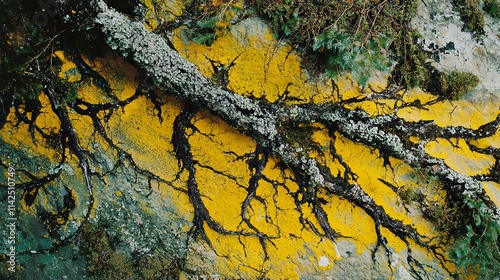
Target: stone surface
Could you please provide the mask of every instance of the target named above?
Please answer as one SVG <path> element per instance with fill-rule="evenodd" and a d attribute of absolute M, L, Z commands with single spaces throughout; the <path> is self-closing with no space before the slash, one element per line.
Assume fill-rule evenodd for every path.
<path fill-rule="evenodd" d="M 422 36 L 421 43 L 425 50 L 438 53 L 439 60 L 432 63 L 438 70 L 445 71 L 451 71 L 455 70 L 474 73 L 481 80 L 475 91 L 484 95 L 494 95 L 496 99 L 500 98 L 500 86 L 498 82 L 500 79 L 500 42 L 499 38 L 500 32 L 500 21 L 491 17 L 485 12 L 485 22 L 484 35 L 475 39 L 471 33 L 463 30 L 463 23 L 458 12 L 454 10 L 450 0 L 420 0 L 417 16 L 413 19 L 412 24 Z M 447 47 L 450 49 L 439 51 L 439 49 Z"/>

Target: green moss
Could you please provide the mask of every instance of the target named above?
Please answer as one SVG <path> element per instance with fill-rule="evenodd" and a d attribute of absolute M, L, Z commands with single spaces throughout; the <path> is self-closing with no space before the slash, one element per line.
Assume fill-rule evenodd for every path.
<path fill-rule="evenodd" d="M 472 73 L 466 72 L 454 71 L 450 73 L 441 73 L 438 79 L 441 90 L 440 94 L 447 98 L 451 100 L 457 100 L 463 97 L 467 93 L 473 90 L 475 86 L 479 83 L 478 77 Z"/>
<path fill-rule="evenodd" d="M 178 279 L 179 270 L 182 266 L 182 260 L 171 260 L 164 256 L 158 257 L 153 254 L 143 255 L 133 255 L 117 250 L 118 244 L 112 240 L 104 229 L 90 224 L 86 224 L 80 234 L 78 244 L 87 261 L 87 269 L 92 279 Z"/>
<path fill-rule="evenodd" d="M 404 203 L 411 204 L 412 202 L 416 202 L 420 198 L 421 194 L 417 191 L 413 189 L 406 187 L 404 187 L 398 191 L 398 194 L 400 197 L 404 202 Z"/>
<path fill-rule="evenodd" d="M 481 35 L 484 34 L 484 24 L 485 26 L 484 16 L 483 12 L 479 8 L 480 0 L 453 0 L 453 4 L 454 6 L 460 14 L 466 28 L 477 35 Z"/>
<path fill-rule="evenodd" d="M 317 51 L 320 50 L 328 56 L 326 67 L 326 73 L 329 77 L 334 78 L 339 74 L 343 72 L 349 71 L 360 85 L 365 86 L 369 78 L 369 74 L 371 69 L 383 71 L 388 71 L 390 64 L 388 57 L 382 54 L 382 50 L 387 50 L 392 40 L 392 39 L 384 34 L 379 35 L 379 36 L 368 41 L 364 47 L 360 42 L 353 42 L 353 38 L 345 33 L 340 32 L 334 27 L 319 35 L 314 38 L 313 50 Z"/>
<path fill-rule="evenodd" d="M 500 19 L 500 4 L 499 0 L 485 0 L 484 3 L 483 10 L 492 17 L 498 19 Z"/>
<path fill-rule="evenodd" d="M 442 202 L 430 202 L 422 209 L 427 219 L 429 219 L 439 231 L 445 233 L 449 234 L 456 231 L 457 227 L 461 224 L 461 217 L 459 210 L 459 208 L 455 207 L 452 203 L 448 202 L 440 203 Z"/>

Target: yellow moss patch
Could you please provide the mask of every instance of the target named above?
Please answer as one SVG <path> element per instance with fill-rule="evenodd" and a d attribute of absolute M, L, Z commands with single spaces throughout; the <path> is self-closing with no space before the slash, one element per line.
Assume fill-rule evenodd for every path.
<path fill-rule="evenodd" d="M 373 244 L 377 241 L 375 230 L 375 224 L 371 218 L 362 209 L 343 199 L 335 196 L 327 198 L 328 204 L 322 206 L 328 215 L 328 219 L 334 230 L 340 234 L 347 237 L 346 240 L 355 244 L 356 246 L 356 253 L 360 254 L 368 250 L 369 246 Z"/>
<path fill-rule="evenodd" d="M 226 66 L 228 71 L 228 88 L 233 91 L 245 96 L 263 97 L 272 102 L 276 102 L 284 94 L 288 96 L 286 100 L 293 103 L 300 103 L 309 102 L 312 97 L 315 102 L 324 102 L 324 99 L 332 100 L 333 90 L 331 84 L 321 82 L 317 84 L 309 79 L 299 65 L 301 60 L 294 52 L 290 46 L 276 41 L 270 31 L 262 22 L 252 18 L 250 23 L 237 25 L 232 27 L 229 33 L 215 41 L 211 46 L 201 45 L 190 41 L 182 28 L 176 31 L 172 41 L 177 50 L 186 58 L 195 64 L 205 76 L 212 77 L 215 72 L 209 60 L 215 61 L 217 64 Z"/>
<path fill-rule="evenodd" d="M 308 271 L 331 269 L 335 260 L 342 258 L 332 241 L 319 237 L 308 227 L 302 227 L 300 220 L 300 214 L 291 195 L 287 189 L 264 182 L 260 182 L 256 194 L 263 202 L 253 199 L 245 214 L 254 227 L 271 238 L 265 247 L 269 258 L 264 262 L 265 253 L 262 245 L 256 237 L 240 237 L 217 234 L 206 226 L 207 234 L 211 241 L 218 256 L 224 256 L 216 259 L 216 266 L 213 271 L 222 274 L 226 277 L 234 277 L 253 278 L 262 273 L 266 272 L 265 276 L 274 279 L 296 279 Z M 242 230 L 246 232 L 255 232 L 242 222 L 240 214 L 241 210 L 241 204 L 246 195 L 246 189 L 237 186 L 235 182 L 201 169 L 197 169 L 199 187 L 210 214 L 228 230 Z M 304 203 L 301 207 L 303 213 L 302 217 L 309 220 L 316 228 L 321 229 L 311 212 L 310 205 Z M 351 212 L 351 205 L 346 203 L 345 220 L 353 224 L 359 224 L 359 220 L 354 221 L 347 211 Z M 311 254 L 316 257 L 306 266 L 301 267 L 305 257 Z M 271 163 L 267 168 L 265 174 L 272 174 L 276 171 Z M 342 208 L 335 204 L 331 204 L 332 209 Z M 220 207 L 222 198 L 224 207 Z M 291 189 L 296 189 L 290 182 Z M 280 267 L 280 270 L 270 269 Z M 351 226 L 346 226 L 346 230 Z"/>
<path fill-rule="evenodd" d="M 355 98 L 360 98 L 362 94 L 361 93 L 359 86 L 354 82 L 351 74 L 344 74 L 342 75 L 341 75 L 335 79 L 335 83 L 338 88 L 340 95 L 340 100 L 345 100 Z"/>
<path fill-rule="evenodd" d="M 389 216 L 402 221 L 405 224 L 414 226 L 418 232 L 427 236 L 436 236 L 439 234 L 433 230 L 431 224 L 424 220 L 422 216 L 407 212 L 400 197 L 400 191 L 404 188 L 420 188 L 425 193 L 425 188 L 421 181 L 413 181 L 408 177 L 411 169 L 402 162 L 394 159 L 390 159 L 391 165 L 384 166 L 384 161 L 377 152 L 372 151 L 363 145 L 355 143 L 338 135 L 335 144 L 336 149 L 352 170 L 358 177 L 357 181 L 362 188 L 368 195 L 374 199 L 375 203 L 383 207 Z M 369 244 L 374 240 L 365 234 L 366 238 L 365 244 Z M 399 240 L 392 240 L 388 238 L 389 243 L 398 244 Z M 368 228 L 361 232 L 371 232 Z M 370 221 L 369 223 L 373 223 L 369 217 Z"/>
<path fill-rule="evenodd" d="M 346 108 L 351 109 L 360 109 L 373 116 L 375 116 L 392 113 L 395 105 L 396 101 L 392 100 L 387 100 L 381 99 L 376 102 L 370 101 L 366 101 L 354 103 L 346 106 Z"/>
<path fill-rule="evenodd" d="M 213 246 L 218 255 L 223 257 L 219 258 L 218 259 L 217 267 L 214 272 L 223 273 L 227 277 L 231 277 L 230 275 L 234 275 L 233 277 L 240 277 L 244 279 L 248 278 L 252 278 L 261 271 L 263 271 L 264 256 L 264 252 L 257 238 L 251 237 L 244 237 L 221 235 L 211 229 L 207 225 L 204 228 L 209 239 L 214 241 Z"/>
<path fill-rule="evenodd" d="M 243 188 L 238 188 L 231 179 L 206 169 L 197 169 L 197 180 L 202 199 L 211 216 L 225 228 L 229 230 L 236 230 L 240 227 L 246 230 L 246 225 L 241 223 L 241 205 L 246 196 L 246 190 Z M 222 202 L 223 207 L 220 206 Z"/>
<path fill-rule="evenodd" d="M 378 205 L 390 205 L 391 207 L 385 210 L 391 215 L 394 214 L 397 219 L 404 219 L 404 209 L 394 204 L 398 197 L 396 193 L 378 179 L 384 179 L 390 170 L 388 166 L 384 166 L 382 158 L 381 160 L 378 154 L 372 152 L 362 144 L 355 143 L 338 135 L 338 139 L 335 143 L 336 149 L 349 166 L 351 167 L 353 172 L 359 176 L 357 181 L 360 185 L 375 201 Z M 388 210 L 395 209 L 392 211 Z"/>
<path fill-rule="evenodd" d="M 155 112 L 154 105 L 145 97 L 140 97 L 130 103 L 122 110 L 115 112 L 108 122 L 109 132 L 110 136 L 118 146 L 129 153 L 135 161 L 138 166 L 155 174 L 166 180 L 172 180 L 178 171 L 178 165 L 171 142 L 171 138 L 173 131 L 173 119 L 180 111 L 180 104 L 173 98 L 169 98 L 169 106 L 162 106 L 164 122 L 160 122 L 159 118 L 152 113 Z"/>
<path fill-rule="evenodd" d="M 381 232 L 384 237 L 386 237 L 389 246 L 394 249 L 396 253 L 400 253 L 402 251 L 407 249 L 408 248 L 406 244 L 399 238 L 391 232 L 391 231 L 384 227 L 381 227 Z M 381 249 L 382 251 L 382 248 L 378 248 Z M 416 248 L 412 249 L 415 250 Z"/>
<path fill-rule="evenodd" d="M 91 60 L 83 56 L 84 61 L 95 71 L 105 79 L 108 83 L 113 95 L 120 100 L 123 100 L 128 98 L 134 94 L 138 86 L 137 71 L 133 66 L 127 63 L 119 56 L 110 52 L 107 52 L 104 57 L 99 57 L 95 59 Z M 79 98 L 86 98 L 89 93 L 95 101 L 90 101 L 93 99 L 89 99 L 90 103 L 100 103 L 109 102 L 110 99 L 99 86 L 95 85 L 95 81 L 91 78 L 89 91 L 80 91 Z"/>
<path fill-rule="evenodd" d="M 46 140 L 36 131 L 32 136 L 29 131 L 29 125 L 24 123 L 20 123 L 16 125 L 18 121 L 15 115 L 14 109 L 11 110 L 7 118 L 7 122 L 0 131 L 0 137 L 9 145 L 16 147 L 22 147 L 25 153 L 31 156 L 40 156 L 46 158 L 50 163 L 55 164 L 60 161 L 60 155 L 57 150 L 47 146 L 45 142 Z M 58 122 L 50 123 L 53 116 L 45 106 L 41 111 L 41 115 L 39 123 L 45 132 L 58 132 L 59 124 Z M 43 174 L 48 170 L 29 170 L 35 174 Z M 46 101 L 43 97 L 41 101 Z"/>
<path fill-rule="evenodd" d="M 39 99 L 42 109 L 41 109 L 36 121 L 36 125 L 41 128 L 43 132 L 47 134 L 54 133 L 58 133 L 60 129 L 60 123 L 58 118 L 56 114 L 51 110 L 51 106 L 49 98 L 43 93 L 39 95 Z"/>
<path fill-rule="evenodd" d="M 249 171 L 245 159 L 237 160 L 237 157 L 252 153 L 255 149 L 256 144 L 252 139 L 232 128 L 223 121 L 216 117 L 210 116 L 206 112 L 196 115 L 194 124 L 199 133 L 196 133 L 188 138 L 192 146 L 192 151 L 193 155 L 202 165 L 212 167 L 221 172 L 227 174 L 231 174 L 240 184 L 244 185 L 248 184 L 249 177 L 248 173 Z"/>

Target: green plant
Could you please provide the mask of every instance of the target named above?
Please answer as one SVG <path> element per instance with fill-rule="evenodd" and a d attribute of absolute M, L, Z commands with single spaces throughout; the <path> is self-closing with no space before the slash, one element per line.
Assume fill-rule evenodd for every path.
<path fill-rule="evenodd" d="M 435 226 L 440 232 L 444 232 L 449 234 L 457 229 L 461 223 L 461 218 L 462 216 L 458 209 L 453 203 L 447 202 L 442 203 L 440 202 L 430 202 L 423 210 L 424 214 L 429 220 L 433 222 Z"/>
<path fill-rule="evenodd" d="M 470 208 L 473 218 L 472 223 L 466 226 L 461 237 L 457 238 L 453 245 L 450 256 L 457 264 L 464 269 L 465 274 L 477 275 L 484 279 L 492 279 L 500 274 L 500 221 L 493 218 L 491 213 L 486 213 L 484 210 L 485 207 L 484 202 L 477 200 L 470 200 L 467 204 Z"/>
<path fill-rule="evenodd" d="M 409 204 L 418 200 L 421 194 L 418 191 L 408 187 L 403 187 L 402 189 L 398 190 L 398 194 L 399 196 L 403 201 L 405 203 Z"/>
<path fill-rule="evenodd" d="M 428 56 L 418 43 L 419 34 L 415 31 L 410 31 L 397 38 L 392 46 L 392 51 L 394 56 L 397 57 L 397 63 L 391 74 L 392 83 L 398 84 L 410 88 L 420 86 L 424 86 L 430 75 L 431 70 L 429 65 L 427 63 Z"/>
<path fill-rule="evenodd" d="M 328 57 L 326 65 L 326 73 L 329 77 L 334 78 L 339 74 L 343 72 L 351 72 L 354 78 L 360 85 L 365 86 L 369 78 L 370 69 L 375 69 L 383 71 L 388 71 L 390 63 L 388 57 L 382 53 L 387 50 L 392 39 L 384 34 L 382 34 L 368 41 L 363 46 L 363 42 L 356 41 L 346 33 L 339 32 L 335 25 L 331 28 L 314 38 L 313 51 L 322 50 Z"/>
<path fill-rule="evenodd" d="M 196 26 L 191 33 L 191 39 L 198 44 L 202 44 L 211 45 L 215 39 L 216 31 L 217 15 L 216 15 L 200 20 L 196 22 Z"/>
<path fill-rule="evenodd" d="M 259 13 L 270 22 L 279 37 L 284 38 L 299 49 L 304 51 L 305 57 L 304 62 L 314 69 L 326 72 L 328 76 L 333 77 L 342 72 L 351 72 L 356 80 L 365 85 L 369 77 L 370 70 L 389 70 L 389 60 L 395 61 L 391 76 L 391 82 L 406 87 L 412 87 L 423 85 L 430 72 L 430 68 L 426 62 L 428 56 L 417 41 L 419 35 L 411 26 L 411 20 L 417 9 L 418 1 L 400 1 L 397 5 L 388 1 L 364 0 L 343 1 L 339 0 L 321 0 L 312 2 L 304 0 L 269 0 L 257 1 L 250 1 L 256 6 Z"/>
<path fill-rule="evenodd" d="M 500 18 L 500 2 L 497 0 L 485 0 L 484 3 L 483 10 L 491 16 L 498 19 Z"/>

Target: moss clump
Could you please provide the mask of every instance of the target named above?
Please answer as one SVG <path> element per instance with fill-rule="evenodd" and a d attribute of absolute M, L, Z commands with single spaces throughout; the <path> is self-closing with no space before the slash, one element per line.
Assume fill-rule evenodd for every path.
<path fill-rule="evenodd" d="M 113 279 L 114 276 L 117 279 L 128 279 L 133 276 L 133 272 L 130 266 L 130 262 L 126 257 L 121 254 L 119 254 L 111 247 L 112 243 L 109 236 L 103 229 L 99 229 L 91 225 L 86 224 L 83 229 L 80 236 L 81 237 L 79 245 L 87 260 L 87 270 L 91 276 L 97 277 L 101 277 L 101 279 Z"/>
<path fill-rule="evenodd" d="M 481 35 L 484 34 L 484 24 L 485 26 L 484 16 L 483 12 L 479 8 L 480 0 L 453 0 L 453 4 L 454 6 L 460 14 L 466 28 L 477 35 Z"/>
<path fill-rule="evenodd" d="M 485 0 L 484 3 L 483 10 L 492 17 L 498 19 L 500 19 L 500 1 L 498 0 Z"/>
<path fill-rule="evenodd" d="M 397 57 L 397 63 L 391 74 L 391 83 L 395 84 L 402 85 L 408 88 L 413 88 L 419 86 L 424 86 L 432 70 L 430 64 L 426 63 L 429 56 L 422 48 L 418 42 L 419 34 L 415 30 L 410 30 L 399 37 L 391 47 L 394 56 Z"/>
<path fill-rule="evenodd" d="M 86 224 L 80 233 L 78 245 L 82 253 L 84 254 L 87 261 L 87 269 L 91 279 L 178 279 L 179 271 L 182 266 L 182 260 L 172 260 L 160 258 L 152 254 L 144 255 L 145 254 L 138 255 L 130 254 L 116 250 L 117 245 L 110 237 L 104 229 L 88 224 Z"/>
<path fill-rule="evenodd" d="M 446 233 L 443 237 L 448 237 L 447 235 L 455 233 L 460 225 L 462 216 L 458 208 L 454 204 L 448 201 L 443 203 L 439 202 L 433 202 L 427 203 L 423 209 L 424 214 L 427 219 L 434 223 L 434 226 L 441 232 Z"/>
<path fill-rule="evenodd" d="M 454 71 L 450 73 L 440 73 L 438 79 L 440 90 L 440 94 L 450 100 L 457 100 L 461 98 L 468 92 L 472 91 L 479 82 L 478 77 L 472 73 L 466 72 Z"/>
<path fill-rule="evenodd" d="M 398 190 L 398 194 L 401 199 L 402 199 L 404 203 L 410 204 L 416 201 L 418 201 L 421 196 L 421 194 L 417 191 L 413 189 L 407 187 L 401 188 L 403 189 Z"/>

